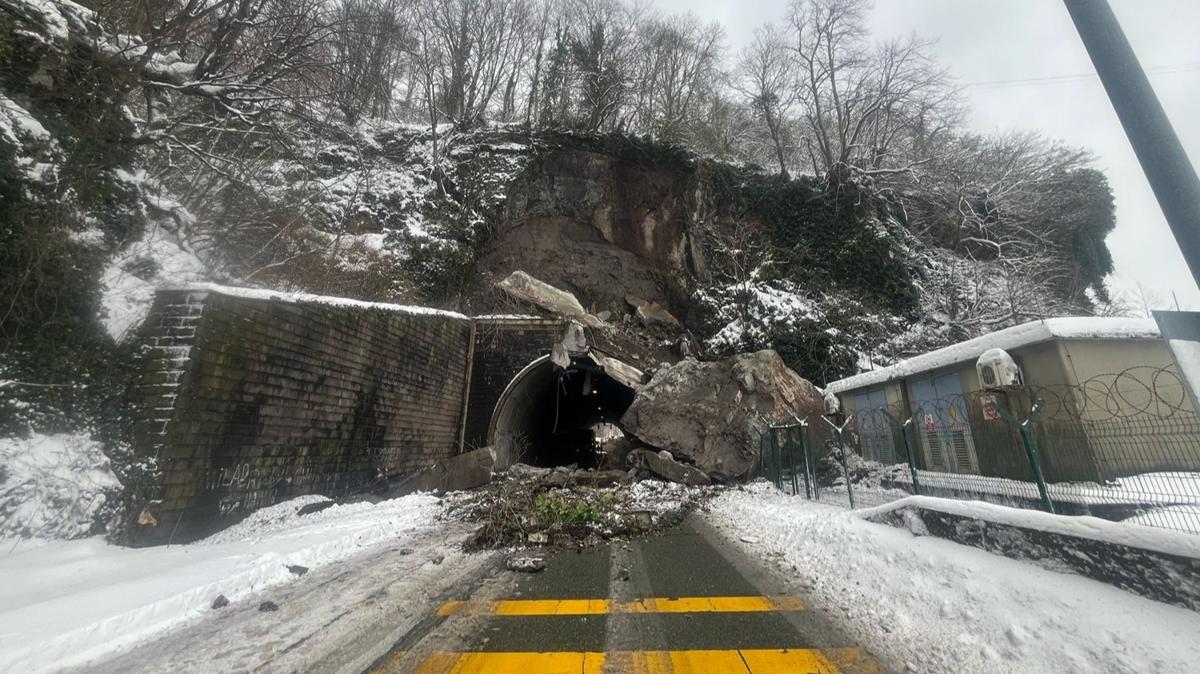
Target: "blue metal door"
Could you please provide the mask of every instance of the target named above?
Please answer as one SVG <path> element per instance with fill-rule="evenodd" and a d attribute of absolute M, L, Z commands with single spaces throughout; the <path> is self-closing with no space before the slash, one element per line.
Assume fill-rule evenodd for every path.
<path fill-rule="evenodd" d="M 892 425 L 885 412 L 888 412 L 886 396 L 882 388 L 855 395 L 854 400 L 855 426 L 858 433 L 859 446 L 865 459 L 887 464 L 895 463 Z"/>
<path fill-rule="evenodd" d="M 917 414 L 918 433 L 929 469 L 968 473 L 978 473 L 978 466 L 960 379 L 957 372 L 936 377 L 914 381 L 909 388 L 914 409 Z"/>

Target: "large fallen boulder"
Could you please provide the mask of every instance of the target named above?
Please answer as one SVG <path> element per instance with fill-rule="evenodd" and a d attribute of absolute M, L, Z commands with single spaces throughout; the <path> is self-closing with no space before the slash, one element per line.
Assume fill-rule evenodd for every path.
<path fill-rule="evenodd" d="M 749 478 L 758 458 L 759 439 L 765 430 L 766 420 L 783 421 L 823 411 L 823 400 L 819 389 L 787 367 L 775 351 L 765 350 L 753 353 L 741 354 L 717 362 L 700 362 L 688 359 L 659 370 L 647 384 L 639 389 L 633 402 L 621 420 L 621 428 L 646 444 L 667 451 L 680 461 L 693 465 L 716 481 L 726 482 Z"/>
<path fill-rule="evenodd" d="M 587 312 L 575 296 L 571 293 L 541 281 L 525 272 L 518 270 L 496 284 L 497 288 L 516 300 L 534 305 L 551 313 L 568 318 L 574 318 L 591 327 L 599 327 L 603 325 L 602 321 Z"/>
<path fill-rule="evenodd" d="M 663 328 L 677 331 L 682 327 L 677 319 L 666 309 L 657 303 L 653 302 L 631 295 L 626 295 L 626 301 L 635 311 L 635 315 L 644 327 L 652 329 Z"/>

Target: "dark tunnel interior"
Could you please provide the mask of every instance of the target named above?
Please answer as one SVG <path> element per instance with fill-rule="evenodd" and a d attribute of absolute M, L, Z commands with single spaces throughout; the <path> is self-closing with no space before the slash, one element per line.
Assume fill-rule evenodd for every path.
<path fill-rule="evenodd" d="M 514 460 L 538 466 L 549 467 L 576 464 L 583 468 L 596 467 L 602 455 L 601 450 L 606 438 L 621 434 L 615 425 L 634 400 L 634 390 L 607 374 L 604 368 L 588 357 L 575 357 L 567 369 L 560 369 L 547 359 L 536 364 L 517 377 L 497 409 L 493 433 L 493 444 L 510 447 Z"/>

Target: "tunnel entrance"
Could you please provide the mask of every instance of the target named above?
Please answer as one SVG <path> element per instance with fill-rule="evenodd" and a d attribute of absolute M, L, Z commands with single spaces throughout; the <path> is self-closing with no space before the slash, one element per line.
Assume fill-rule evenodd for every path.
<path fill-rule="evenodd" d="M 494 413 L 489 431 L 489 442 L 496 449 L 499 462 L 505 465 L 517 462 L 546 467 L 576 464 L 583 468 L 597 467 L 604 441 L 622 434 L 616 424 L 634 400 L 634 390 L 590 356 L 573 356 L 567 369 L 558 368 L 547 355 L 532 362 L 515 377 L 501 396 Z"/>

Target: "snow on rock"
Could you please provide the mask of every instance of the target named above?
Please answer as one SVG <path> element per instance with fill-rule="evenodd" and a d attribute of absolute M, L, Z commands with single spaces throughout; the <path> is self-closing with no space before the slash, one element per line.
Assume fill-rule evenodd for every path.
<path fill-rule="evenodd" d="M 396 544 L 437 527 L 442 507 L 436 496 L 416 494 L 375 504 L 363 503 L 339 505 L 301 517 L 294 512 L 314 499 L 307 497 L 276 505 L 232 528 L 196 544 L 137 549 L 109 545 L 98 537 L 13 550 L 0 559 L 0 671 L 40 672 L 78 664 L 124 648 L 148 636 L 204 613 L 219 594 L 235 602 L 267 588 L 296 579 L 286 566 L 298 565 L 314 569 L 339 562 L 378 543 Z"/>
<path fill-rule="evenodd" d="M 54 176 L 56 169 L 62 158 L 59 146 L 49 131 L 22 106 L 12 99 L 0 93 L 0 141 L 15 147 L 15 165 L 27 181 L 35 183 L 48 181 Z"/>
<path fill-rule="evenodd" d="M 799 321 L 814 321 L 823 319 L 823 315 L 816 303 L 794 289 L 775 287 L 759 281 L 749 281 L 700 293 L 700 301 L 719 306 L 718 317 L 724 324 L 707 342 L 708 346 L 719 351 L 736 350 L 765 344 L 772 328 L 779 325 L 793 326 Z"/>
<path fill-rule="evenodd" d="M 91 531 L 97 515 L 106 502 L 106 491 L 119 489 L 120 485 L 99 443 L 86 436 L 69 434 L 35 435 L 29 438 L 0 438 L 0 546 L 11 547 L 16 539 L 69 539 L 87 535 Z"/>
<path fill-rule="evenodd" d="M 978 358 L 983 352 L 994 348 L 1007 349 L 1059 339 L 1158 339 L 1160 335 L 1156 322 L 1149 319 L 1095 317 L 1066 317 L 1033 321 L 988 334 L 911 358 L 891 366 L 863 373 L 830 383 L 827 388 L 835 393 L 840 393 L 882 383 Z"/>
<path fill-rule="evenodd" d="M 752 535 L 761 542 L 745 545 L 755 556 L 772 555 L 811 597 L 813 605 L 841 608 L 827 615 L 876 656 L 888 671 L 915 671 L 929 674 L 988 673 L 1192 672 L 1200 658 L 1200 614 L 1145 599 L 1098 582 L 1045 569 L 939 539 L 917 536 L 909 531 L 863 521 L 861 514 L 786 496 L 763 482 L 744 490 L 727 492 L 712 501 L 710 519 L 733 540 Z"/>

